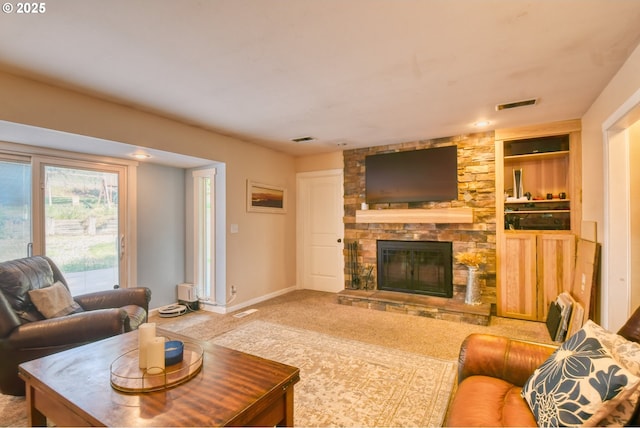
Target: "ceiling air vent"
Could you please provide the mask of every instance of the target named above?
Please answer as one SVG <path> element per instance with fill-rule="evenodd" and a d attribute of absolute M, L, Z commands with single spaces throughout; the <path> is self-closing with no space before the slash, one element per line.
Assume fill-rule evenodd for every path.
<path fill-rule="evenodd" d="M 302 136 L 304 137 L 299 137 L 291 139 L 291 141 L 298 143 L 306 143 L 311 142 L 316 140 L 316 138 L 309 136 Z"/>
<path fill-rule="evenodd" d="M 516 108 L 535 105 L 537 104 L 537 99 L 533 98 L 535 99 L 531 99 L 513 102 L 501 104 L 496 105 L 496 111 L 498 111 Z"/>

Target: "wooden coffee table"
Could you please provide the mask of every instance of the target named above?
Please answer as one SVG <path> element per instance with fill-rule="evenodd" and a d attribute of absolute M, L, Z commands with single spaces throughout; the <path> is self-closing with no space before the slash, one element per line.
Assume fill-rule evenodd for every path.
<path fill-rule="evenodd" d="M 299 369 L 269 360 L 158 329 L 157 335 L 199 344 L 204 350 L 204 360 L 201 371 L 193 378 L 178 386 L 156 392 L 124 393 L 113 389 L 110 383 L 110 365 L 119 356 L 137 347 L 138 333 L 133 332 L 120 335 L 24 363 L 19 366 L 20 377 L 25 380 L 29 422 L 30 426 L 46 426 L 47 419 L 59 426 L 254 426 L 293 425 L 294 384 L 299 381 Z"/>

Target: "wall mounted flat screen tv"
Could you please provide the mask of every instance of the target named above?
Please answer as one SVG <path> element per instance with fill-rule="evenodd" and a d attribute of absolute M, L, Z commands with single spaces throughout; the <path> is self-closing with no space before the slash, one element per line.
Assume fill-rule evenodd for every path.
<path fill-rule="evenodd" d="M 386 153 L 367 156 L 365 160 L 366 199 L 368 203 L 415 202 L 440 201 L 450 201 L 458 198 L 457 153 L 457 145 L 443 147 L 410 151 Z"/>

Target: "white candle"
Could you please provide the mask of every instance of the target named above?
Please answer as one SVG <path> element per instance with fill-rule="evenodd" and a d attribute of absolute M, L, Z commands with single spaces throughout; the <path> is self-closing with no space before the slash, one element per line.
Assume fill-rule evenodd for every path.
<path fill-rule="evenodd" d="M 156 335 L 156 323 L 144 323 L 139 326 L 138 331 L 138 341 L 139 363 L 139 368 L 144 369 L 147 367 L 147 348 L 148 344 Z"/>
<path fill-rule="evenodd" d="M 161 374 L 165 367 L 165 349 L 164 351 L 165 337 L 155 337 L 148 343 L 147 348 L 147 373 L 152 375 Z"/>
<path fill-rule="evenodd" d="M 367 210 L 369 209 L 369 205 L 365 202 L 364 202 L 362 203 L 361 204 L 361 210 Z"/>

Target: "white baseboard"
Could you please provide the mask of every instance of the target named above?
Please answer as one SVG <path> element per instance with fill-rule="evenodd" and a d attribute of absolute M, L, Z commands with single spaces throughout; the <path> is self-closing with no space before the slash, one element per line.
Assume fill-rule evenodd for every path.
<path fill-rule="evenodd" d="M 281 290 L 240 303 L 236 305 L 232 306 L 217 305 L 206 302 L 200 302 L 201 308 L 202 310 L 216 313 L 220 314 L 224 314 L 236 311 L 255 304 L 262 302 L 298 289 L 297 286 L 292 286 Z"/>
<path fill-rule="evenodd" d="M 281 290 L 243 302 L 233 306 L 218 305 L 205 301 L 199 301 L 201 311 L 202 310 L 222 314 L 233 312 L 244 308 L 273 298 L 298 289 L 298 286 L 292 286 Z M 159 315 L 158 311 L 164 306 L 152 309 L 150 309 L 148 315 L 149 317 Z M 180 304 L 177 301 L 173 304 Z"/>

